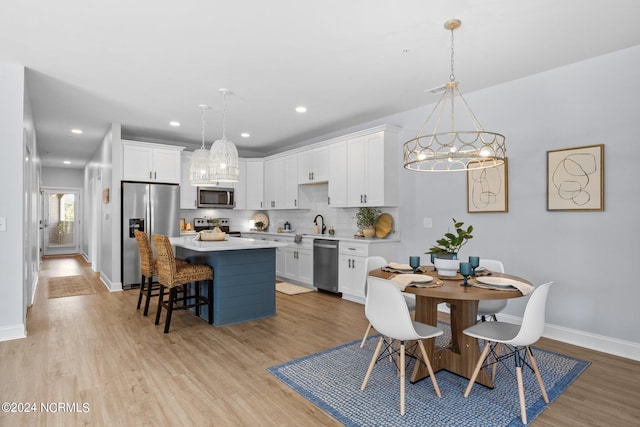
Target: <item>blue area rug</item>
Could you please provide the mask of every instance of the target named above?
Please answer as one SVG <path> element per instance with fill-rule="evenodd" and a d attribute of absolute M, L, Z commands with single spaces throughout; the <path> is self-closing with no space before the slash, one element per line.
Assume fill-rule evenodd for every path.
<path fill-rule="evenodd" d="M 408 380 L 413 367 L 413 361 L 407 370 L 406 393 L 406 414 L 402 417 L 399 410 L 400 392 L 399 383 L 394 364 L 386 359 L 377 363 L 365 390 L 360 389 L 379 336 L 369 337 L 364 348 L 359 347 L 359 340 L 269 368 L 269 372 L 345 425 L 352 426 L 521 426 L 520 411 L 513 358 L 508 359 L 498 365 L 493 391 L 476 383 L 467 399 L 462 396 L 469 381 L 446 371 L 435 373 L 442 395 L 441 399 L 436 396 L 430 378 L 411 384 Z M 549 398 L 552 403 L 588 366 L 588 362 L 532 347 Z M 526 366 L 523 370 L 528 423 L 532 422 L 548 405 L 543 401 L 534 373 Z M 437 345 L 444 346 L 449 340 L 449 326 L 442 323 L 438 325 L 445 331 L 444 335 L 437 338 Z"/>

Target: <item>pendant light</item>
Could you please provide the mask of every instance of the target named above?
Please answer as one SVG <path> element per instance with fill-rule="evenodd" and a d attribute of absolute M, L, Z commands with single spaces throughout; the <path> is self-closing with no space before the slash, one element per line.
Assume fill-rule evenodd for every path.
<path fill-rule="evenodd" d="M 451 66 L 450 81 L 441 87 L 431 90 L 434 94 L 443 90 L 442 95 L 419 131 L 416 137 L 404 143 L 403 148 L 403 158 L 404 168 L 415 171 L 429 172 L 452 171 L 461 171 L 494 167 L 504 164 L 506 149 L 504 136 L 498 133 L 485 131 L 463 97 L 458 87 L 459 83 L 455 81 L 454 68 L 454 31 L 461 26 L 461 21 L 457 19 L 451 19 L 446 22 L 444 27 L 451 32 Z M 456 108 L 461 109 L 467 113 L 466 117 L 456 116 Z M 468 126 L 467 130 L 456 130 L 456 126 Z"/>
<path fill-rule="evenodd" d="M 202 140 L 202 145 L 200 149 L 195 150 L 192 156 L 189 176 L 190 182 L 192 186 L 208 186 L 215 185 L 216 181 L 211 179 L 209 156 L 209 152 L 205 147 L 205 111 L 210 108 L 208 105 L 202 104 L 198 106 L 202 111 L 202 128 L 201 132 Z"/>
<path fill-rule="evenodd" d="M 218 182 L 237 182 L 239 178 L 239 173 L 238 154 L 237 149 L 234 143 L 226 139 L 226 97 L 229 92 L 227 89 L 219 89 L 223 96 L 223 132 L 222 139 L 215 141 L 211 148 L 209 159 L 210 164 L 211 178 Z"/>

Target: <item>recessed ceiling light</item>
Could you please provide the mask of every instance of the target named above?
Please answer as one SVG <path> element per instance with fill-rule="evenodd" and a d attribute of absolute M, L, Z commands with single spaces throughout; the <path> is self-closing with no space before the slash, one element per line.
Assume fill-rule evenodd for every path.
<path fill-rule="evenodd" d="M 174 127 L 178 127 L 180 126 L 180 122 L 176 121 L 173 121 L 169 122 L 170 126 Z"/>
<path fill-rule="evenodd" d="M 82 134 L 83 132 L 82 130 L 78 129 L 72 129 L 71 132 L 75 134 Z"/>
<path fill-rule="evenodd" d="M 249 138 L 250 136 L 251 135 L 247 132 L 243 132 L 242 134 L 241 132 L 241 137 L 245 138 Z"/>
<path fill-rule="evenodd" d="M 67 160 L 63 161 L 63 163 L 67 165 L 71 164 L 71 162 Z"/>
<path fill-rule="evenodd" d="M 294 110 L 299 113 L 303 113 L 307 112 L 307 108 L 303 106 L 299 106 Z"/>

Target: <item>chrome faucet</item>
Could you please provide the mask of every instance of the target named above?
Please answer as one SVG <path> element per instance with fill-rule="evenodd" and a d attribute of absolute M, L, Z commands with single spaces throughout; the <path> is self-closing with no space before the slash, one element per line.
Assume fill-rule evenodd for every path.
<path fill-rule="evenodd" d="M 314 221 L 313 221 L 315 225 L 318 225 L 317 222 L 318 217 L 321 218 L 322 222 L 321 230 L 321 234 L 325 234 L 326 232 L 326 227 L 324 219 L 322 215 L 318 214 L 314 219 Z"/>

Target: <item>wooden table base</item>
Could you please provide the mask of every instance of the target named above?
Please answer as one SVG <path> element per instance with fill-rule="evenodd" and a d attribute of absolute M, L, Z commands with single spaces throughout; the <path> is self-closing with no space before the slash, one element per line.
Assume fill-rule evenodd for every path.
<path fill-rule="evenodd" d="M 472 376 L 473 371 L 481 353 L 478 342 L 476 339 L 463 334 L 464 329 L 476 324 L 478 300 L 446 300 L 416 295 L 416 307 L 415 320 L 433 326 L 437 326 L 438 303 L 447 302 L 451 305 L 451 342 L 446 348 L 435 347 L 435 339 L 423 340 L 427 353 L 432 365 L 434 372 L 444 369 L 468 379 Z M 428 372 L 424 363 L 416 363 L 411 378 L 411 383 L 416 382 L 427 377 Z M 477 378 L 476 382 L 493 389 L 493 383 L 486 370 L 482 369 Z"/>

